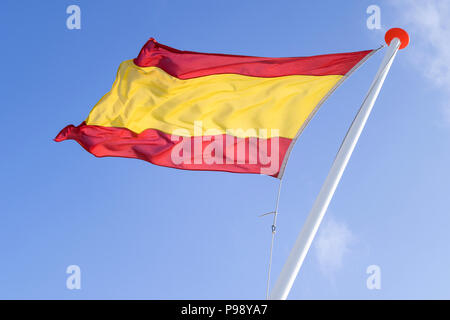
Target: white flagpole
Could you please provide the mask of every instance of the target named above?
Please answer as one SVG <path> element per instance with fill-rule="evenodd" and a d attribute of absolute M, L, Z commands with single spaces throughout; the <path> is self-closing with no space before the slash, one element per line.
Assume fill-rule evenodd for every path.
<path fill-rule="evenodd" d="M 270 299 L 286 299 L 308 251 L 335 191 L 343 173 L 371 111 L 387 74 L 398 51 L 400 46 L 402 48 L 408 44 L 409 39 L 406 32 L 400 29 L 396 28 L 390 30 L 386 35 L 386 39 L 389 45 L 385 54 L 384 58 L 365 98 L 362 105 L 348 131 L 337 154 L 327 177 L 318 195 L 307 219 L 273 288 L 270 295 Z M 391 30 L 396 30 L 393 34 L 394 38 L 388 39 Z M 405 33 L 402 35 L 399 29 Z"/>

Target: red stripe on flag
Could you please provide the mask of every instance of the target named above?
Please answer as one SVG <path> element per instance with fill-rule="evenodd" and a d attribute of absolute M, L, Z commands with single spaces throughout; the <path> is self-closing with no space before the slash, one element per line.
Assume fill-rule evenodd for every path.
<path fill-rule="evenodd" d="M 77 127 L 70 125 L 64 128 L 54 140 L 58 142 L 71 139 L 77 141 L 85 150 L 98 157 L 120 157 L 141 159 L 157 165 L 187 170 L 223 171 L 239 173 L 260 173 L 277 177 L 285 155 L 292 140 L 281 137 L 265 139 L 257 138 L 238 138 L 228 135 L 189 137 L 174 136 L 154 129 L 148 129 L 138 134 L 126 128 L 94 126 L 83 123 Z M 174 148 L 181 149 L 180 142 L 190 146 L 191 153 L 186 156 L 182 162 L 178 163 L 180 159 L 174 159 Z M 212 143 L 219 143 L 222 141 L 223 153 L 211 152 Z M 272 146 L 277 152 L 272 157 Z M 220 163 L 206 163 L 215 160 Z M 175 155 L 185 155 L 183 151 Z M 278 148 L 273 144 L 278 142 Z"/>
<path fill-rule="evenodd" d="M 171 75 L 180 79 L 186 79 L 217 74 L 237 74 L 258 77 L 275 77 L 291 75 L 310 75 L 314 76 L 331 75 L 344 75 L 373 50 L 346 53 L 330 54 L 306 57 L 271 58 L 234 55 L 202 53 L 187 51 L 182 51 L 157 43 L 154 39 L 150 39 L 141 50 L 138 56 L 133 62 L 140 67 L 157 67 L 162 69 Z"/>

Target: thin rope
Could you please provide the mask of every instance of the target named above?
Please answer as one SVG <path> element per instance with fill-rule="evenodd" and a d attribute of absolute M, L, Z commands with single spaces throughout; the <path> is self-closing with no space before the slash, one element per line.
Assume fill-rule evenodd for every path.
<path fill-rule="evenodd" d="M 272 257 L 273 251 L 274 241 L 276 230 L 276 226 L 278 211 L 279 202 L 281 189 L 282 182 L 282 178 L 281 177 L 278 189 L 278 193 L 276 201 L 276 205 L 274 213 L 273 221 L 271 229 L 272 229 L 272 234 L 270 250 L 269 261 L 268 270 L 268 274 L 266 290 L 266 297 L 267 301 L 269 298 L 270 280 L 272 261 Z"/>

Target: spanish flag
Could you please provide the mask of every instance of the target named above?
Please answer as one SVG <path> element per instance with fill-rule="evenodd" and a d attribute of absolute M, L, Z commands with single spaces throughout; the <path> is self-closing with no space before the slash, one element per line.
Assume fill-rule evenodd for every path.
<path fill-rule="evenodd" d="M 112 156 L 141 159 L 157 165 L 188 170 L 207 170 L 265 174 L 278 178 L 282 177 L 289 153 L 299 135 L 324 101 L 342 82 L 353 71 L 377 50 L 372 50 L 305 57 L 271 58 L 181 51 L 158 43 L 152 38 L 144 46 L 136 59 L 122 62 L 111 90 L 94 106 L 86 120 L 78 126 L 69 125 L 58 134 L 54 141 L 75 140 L 89 152 L 98 157 Z"/>

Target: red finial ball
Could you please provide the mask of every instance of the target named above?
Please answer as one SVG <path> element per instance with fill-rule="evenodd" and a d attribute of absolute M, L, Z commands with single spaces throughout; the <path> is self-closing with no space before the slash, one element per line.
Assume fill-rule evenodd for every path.
<path fill-rule="evenodd" d="M 409 37 L 408 33 L 404 30 L 400 28 L 391 28 L 386 32 L 385 37 L 385 41 L 389 46 L 391 42 L 394 38 L 398 38 L 400 40 L 400 44 L 399 49 L 403 49 L 404 48 L 408 45 L 410 40 Z"/>

